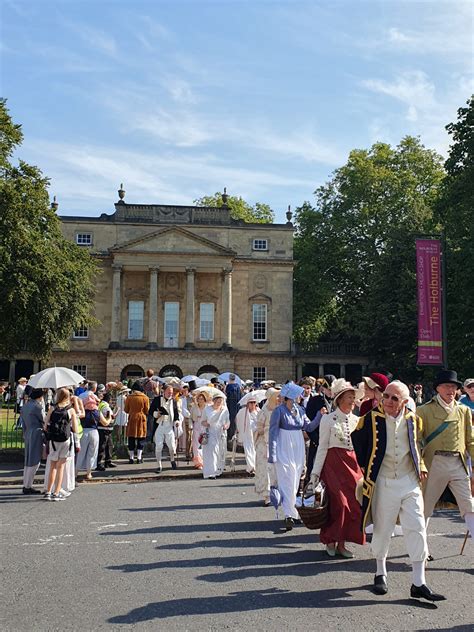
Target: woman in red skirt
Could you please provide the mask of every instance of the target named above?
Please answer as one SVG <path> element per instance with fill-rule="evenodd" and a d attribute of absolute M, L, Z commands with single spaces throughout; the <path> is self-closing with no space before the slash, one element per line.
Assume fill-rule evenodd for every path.
<path fill-rule="evenodd" d="M 322 416 L 320 424 L 320 440 L 311 478 L 314 484 L 321 480 L 325 483 L 329 504 L 329 516 L 327 524 L 320 530 L 320 541 L 325 544 L 327 553 L 333 558 L 337 553 L 346 558 L 353 558 L 354 554 L 345 547 L 346 542 L 353 542 L 361 545 L 365 544 L 365 535 L 361 528 L 361 507 L 356 498 L 357 482 L 363 475 L 357 462 L 351 439 L 351 434 L 357 425 L 359 418 L 352 413 L 357 395 L 355 387 L 342 378 L 334 381 L 332 387 L 334 411 Z"/>

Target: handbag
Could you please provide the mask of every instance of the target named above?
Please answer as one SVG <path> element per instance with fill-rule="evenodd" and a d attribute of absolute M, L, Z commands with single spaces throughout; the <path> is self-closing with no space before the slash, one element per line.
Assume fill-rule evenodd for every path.
<path fill-rule="evenodd" d="M 314 495 L 314 502 L 313 506 L 304 506 L 304 499 L 301 507 L 295 506 L 303 523 L 307 528 L 312 530 L 319 529 L 325 526 L 329 518 L 328 505 L 328 496 L 324 482 L 320 481 L 314 490 L 311 481 L 303 488 L 303 499 L 308 498 Z"/>

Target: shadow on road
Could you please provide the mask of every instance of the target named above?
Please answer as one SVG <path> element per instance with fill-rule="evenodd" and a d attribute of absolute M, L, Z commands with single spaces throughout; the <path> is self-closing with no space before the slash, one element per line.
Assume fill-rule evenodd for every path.
<path fill-rule="evenodd" d="M 353 598 L 353 594 L 359 592 L 367 592 L 371 587 L 365 586 L 357 589 L 336 588 L 297 593 L 276 588 L 265 591 L 244 591 L 231 593 L 227 596 L 221 596 L 217 599 L 207 598 L 182 598 L 160 602 L 150 603 L 143 607 L 132 610 L 126 614 L 114 616 L 108 619 L 108 623 L 115 624 L 131 624 L 158 619 L 166 619 L 171 617 L 230 613 L 278 608 L 307 609 L 312 607 L 333 609 L 337 608 L 370 606 L 376 603 L 380 606 L 384 604 L 390 607 L 395 605 L 416 607 L 429 610 L 438 609 L 435 604 L 408 599 L 394 600 L 375 598 Z"/>

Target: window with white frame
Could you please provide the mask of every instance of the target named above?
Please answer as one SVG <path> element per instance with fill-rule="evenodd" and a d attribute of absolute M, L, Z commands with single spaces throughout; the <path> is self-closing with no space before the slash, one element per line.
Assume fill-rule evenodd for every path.
<path fill-rule="evenodd" d="M 82 326 L 74 331 L 73 336 L 74 339 L 85 339 L 89 337 L 89 332 L 88 327 L 86 327 Z"/>
<path fill-rule="evenodd" d="M 252 304 L 252 325 L 253 341 L 263 341 L 267 340 L 267 304 Z"/>
<path fill-rule="evenodd" d="M 164 311 L 164 346 L 167 347 L 178 348 L 179 326 L 179 302 L 165 302 Z"/>
<path fill-rule="evenodd" d="M 265 380 L 267 376 L 266 367 L 254 367 L 253 370 L 253 380 L 255 383 L 259 383 L 263 380 Z"/>
<path fill-rule="evenodd" d="M 128 339 L 136 340 L 143 338 L 144 326 L 144 301 L 129 301 L 128 306 Z"/>
<path fill-rule="evenodd" d="M 87 365 L 72 365 L 72 369 L 81 375 L 86 379 L 87 379 Z"/>
<path fill-rule="evenodd" d="M 214 340 L 214 303 L 200 303 L 200 340 Z"/>
<path fill-rule="evenodd" d="M 92 237 L 92 233 L 77 233 L 76 236 L 76 244 L 78 245 L 91 246 L 93 242 Z"/>
<path fill-rule="evenodd" d="M 253 242 L 253 250 L 264 251 L 268 251 L 268 240 L 266 239 L 254 239 Z"/>

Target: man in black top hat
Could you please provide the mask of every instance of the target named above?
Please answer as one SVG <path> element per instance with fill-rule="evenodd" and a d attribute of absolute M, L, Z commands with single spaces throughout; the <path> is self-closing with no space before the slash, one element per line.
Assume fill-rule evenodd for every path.
<path fill-rule="evenodd" d="M 456 499 L 460 511 L 465 520 L 470 533 L 474 538 L 474 501 L 472 496 L 470 475 L 472 477 L 466 458 L 468 454 L 474 460 L 474 435 L 469 407 L 456 402 L 456 390 L 461 387 L 456 371 L 441 370 L 437 375 L 433 384 L 436 395 L 427 403 L 417 409 L 417 414 L 422 418 L 424 446 L 423 457 L 428 470 L 428 477 L 424 493 L 425 518 L 429 519 L 444 489 L 448 486 Z"/>

